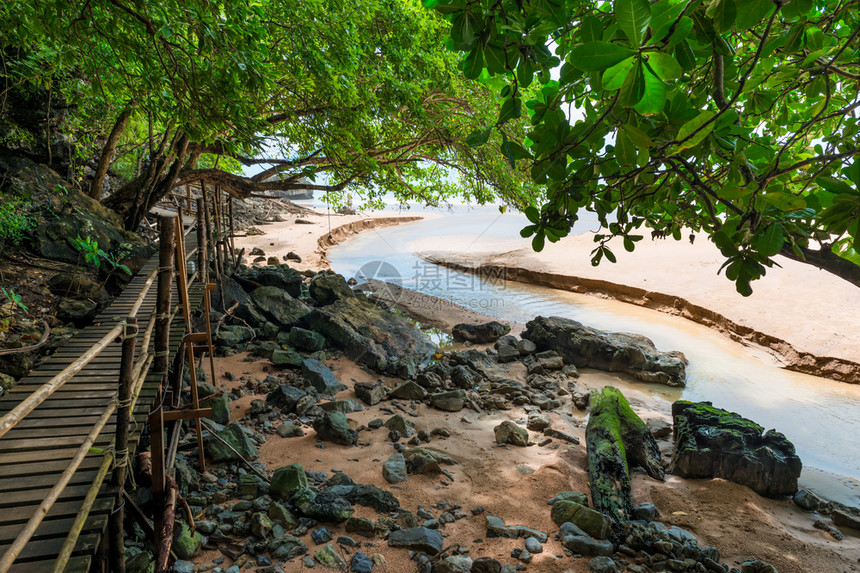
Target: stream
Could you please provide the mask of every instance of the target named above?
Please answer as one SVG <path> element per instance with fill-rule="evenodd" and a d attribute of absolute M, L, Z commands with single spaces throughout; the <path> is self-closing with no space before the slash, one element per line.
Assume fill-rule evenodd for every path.
<path fill-rule="evenodd" d="M 462 204 L 440 216 L 432 215 L 433 209 L 418 210 L 432 213 L 429 218 L 418 222 L 368 231 L 327 251 L 333 269 L 348 278 L 370 269 L 376 279 L 394 281 L 402 286 L 451 301 L 505 321 L 526 322 L 538 315 L 568 317 L 602 330 L 636 332 L 651 338 L 660 350 L 681 350 L 689 361 L 686 387 L 682 389 L 618 379 L 620 389 L 634 388 L 666 401 L 666 412 L 673 400 L 711 401 L 715 406 L 739 413 L 766 427 L 783 432 L 794 444 L 804 466 L 800 482 L 828 498 L 852 505 L 860 505 L 860 457 L 853 446 L 854 430 L 860 428 L 860 386 L 783 370 L 763 349 L 745 346 L 694 322 L 630 304 L 511 281 L 483 281 L 477 277 L 427 263 L 413 253 L 425 251 L 482 252 L 498 253 L 528 246 L 528 241 L 519 237 L 519 231 L 527 222 L 521 214 L 501 214 L 496 207 L 471 208 Z M 597 220 L 578 223 L 573 232 L 588 232 L 597 229 Z M 378 261 L 387 263 L 379 273 Z M 402 214 L 413 214 L 416 208 Z"/>

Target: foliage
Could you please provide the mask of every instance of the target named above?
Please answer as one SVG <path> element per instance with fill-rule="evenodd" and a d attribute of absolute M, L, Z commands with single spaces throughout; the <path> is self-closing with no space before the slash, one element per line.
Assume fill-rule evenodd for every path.
<path fill-rule="evenodd" d="M 24 313 L 28 312 L 28 308 L 22 301 L 21 295 L 17 293 L 11 288 L 7 290 L 5 287 L 0 286 L 0 294 L 15 306 L 19 307 Z"/>
<path fill-rule="evenodd" d="M 356 0 L 350 3 L 318 2 L 164 0 L 132 3 L 125 0 L 11 0 L 0 5 L 0 35 L 16 55 L 7 77 L 60 90 L 79 116 L 77 131 L 105 135 L 126 109 L 132 114 L 119 142 L 116 169 L 130 181 L 104 202 L 125 217 L 127 228 L 135 228 L 145 212 L 174 185 L 202 181 L 216 185 L 241 198 L 258 191 L 307 187 L 300 179 L 309 178 L 314 189 L 379 197 L 386 191 L 431 202 L 462 192 L 478 202 L 501 196 L 520 203 L 525 172 L 511 171 L 502 159 L 466 144 L 465 135 L 493 121 L 501 102 L 487 87 L 462 80 L 457 67 L 457 56 L 442 46 L 447 27 L 414 0 Z M 251 178 L 236 174 L 237 165 L 264 169 Z M 522 137 L 521 128 L 511 127 L 504 137 Z M 501 141 L 502 135 L 495 132 L 487 137 Z"/>
<path fill-rule="evenodd" d="M 28 216 L 22 212 L 22 208 L 23 204 L 21 198 L 13 198 L 0 196 L 0 244 L 7 243 L 13 245 L 17 245 L 25 238 L 26 234 L 35 227 L 35 222 L 32 217 Z"/>
<path fill-rule="evenodd" d="M 489 135 L 522 117 L 530 125 L 525 138 L 504 137 L 500 150 L 511 165 L 525 159 L 534 183 L 546 185 L 547 195 L 541 206 L 525 211 L 531 222 L 523 231 L 537 250 L 567 234 L 583 208 L 596 213 L 606 231 L 596 235 L 592 263 L 616 259 L 608 243 L 619 237 L 626 251 L 633 251 L 643 225 L 680 240 L 683 228 L 707 232 L 725 257 L 724 273 L 744 296 L 751 293 L 750 282 L 764 275 L 778 253 L 810 262 L 860 284 L 860 171 L 857 110 L 860 105 L 860 12 L 856 3 L 831 0 L 656 0 L 591 1 L 587 0 L 424 0 L 451 24 L 447 44 L 462 53 L 461 72 L 497 90 L 503 101 L 496 124 L 469 136 L 473 145 L 484 145 Z"/>
<path fill-rule="evenodd" d="M 115 270 L 119 270 L 131 276 L 131 270 L 125 265 L 118 263 L 114 253 L 108 253 L 98 247 L 98 242 L 88 236 L 84 240 L 79 235 L 74 239 L 70 239 L 71 244 L 83 257 L 86 264 L 92 264 L 95 269 L 99 270 L 103 261 L 109 264 L 111 273 Z"/>

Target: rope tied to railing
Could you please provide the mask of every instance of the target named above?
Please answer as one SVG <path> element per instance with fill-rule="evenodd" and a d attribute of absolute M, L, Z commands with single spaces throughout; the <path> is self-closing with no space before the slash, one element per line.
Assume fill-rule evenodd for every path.
<path fill-rule="evenodd" d="M 129 338 L 135 337 L 139 332 L 139 328 L 137 324 L 133 324 L 125 323 L 123 329 L 122 333 L 120 335 L 120 339 L 125 340 Z"/>

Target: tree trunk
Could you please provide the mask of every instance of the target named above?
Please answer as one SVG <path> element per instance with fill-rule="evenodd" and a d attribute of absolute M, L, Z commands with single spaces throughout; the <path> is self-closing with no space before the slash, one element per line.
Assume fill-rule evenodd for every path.
<path fill-rule="evenodd" d="M 814 250 L 806 248 L 801 248 L 804 258 L 798 257 L 789 246 L 783 248 L 780 254 L 790 259 L 809 264 L 839 277 L 847 281 L 855 286 L 860 287 L 860 266 L 848 260 L 843 258 L 831 251 L 829 246 L 822 247 L 822 250 Z"/>
<path fill-rule="evenodd" d="M 99 202 L 101 195 L 101 189 L 109 167 L 113 160 L 117 144 L 131 117 L 133 110 L 133 102 L 130 102 L 120 114 L 116 121 L 104 147 L 97 166 L 95 175 L 89 190 L 89 196 Z"/>
<path fill-rule="evenodd" d="M 629 464 L 642 466 L 651 477 L 662 481 L 664 476 L 658 447 L 650 431 L 644 423 L 632 410 L 621 392 L 614 387 L 608 386 L 599 391 L 593 392 L 590 399 L 590 416 L 586 431 L 586 439 L 590 486 L 594 508 L 608 515 L 618 523 L 628 519 L 632 510 L 632 500 Z"/>

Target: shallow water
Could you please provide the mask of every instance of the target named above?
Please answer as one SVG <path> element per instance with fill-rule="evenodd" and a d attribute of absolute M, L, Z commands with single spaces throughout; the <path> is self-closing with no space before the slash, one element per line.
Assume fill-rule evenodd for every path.
<path fill-rule="evenodd" d="M 801 481 L 829 498 L 857 505 L 860 501 L 860 457 L 853 448 L 853 434 L 860 426 L 860 385 L 847 384 L 780 369 L 775 360 L 761 349 L 747 347 L 705 327 L 682 318 L 620 302 L 504 280 L 483 281 L 477 277 L 427 263 L 412 253 L 436 250 L 463 252 L 507 251 L 527 246 L 529 241 L 519 238 L 519 230 L 528 222 L 519 214 L 500 214 L 496 208 L 471 209 L 461 206 L 444 217 L 369 231 L 328 251 L 333 269 L 347 277 L 366 277 L 395 282 L 405 287 L 446 299 L 500 319 L 524 323 L 538 315 L 567 317 L 603 330 L 634 332 L 650 337 L 660 350 L 682 350 L 689 360 L 686 389 L 674 389 L 659 385 L 619 381 L 619 385 L 634 387 L 671 402 L 680 398 L 698 401 L 706 400 L 785 434 L 795 445 L 804 465 Z M 575 232 L 586 232 L 597 227 L 595 220 L 578 226 Z"/>

